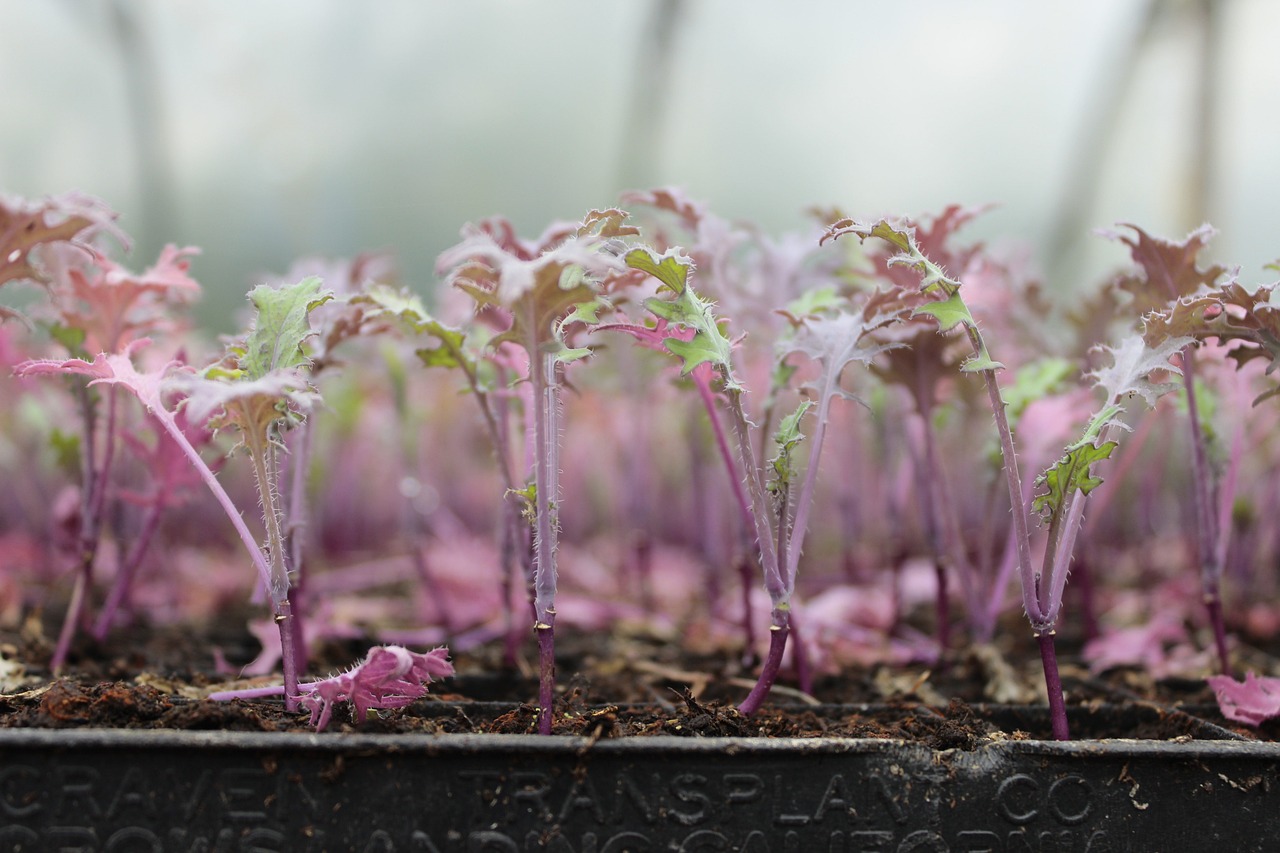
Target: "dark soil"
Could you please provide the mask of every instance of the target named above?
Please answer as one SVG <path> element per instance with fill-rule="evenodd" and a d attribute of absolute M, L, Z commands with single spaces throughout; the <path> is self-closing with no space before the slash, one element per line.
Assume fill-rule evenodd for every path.
<path fill-rule="evenodd" d="M 812 696 L 801 694 L 784 678 L 763 710 L 747 719 L 733 707 L 751 686 L 751 672 L 729 651 L 689 654 L 668 638 L 639 634 L 562 638 L 557 651 L 561 688 L 555 723 L 555 734 L 602 738 L 663 735 L 690 737 L 842 737 L 907 739 L 939 749 L 972 749 L 990 740 L 1049 738 L 1048 712 L 1035 699 L 1039 685 L 1038 659 L 1019 661 L 1006 650 L 984 648 L 956 654 L 944 667 L 853 668 L 817 679 Z M 86 639 L 78 644 L 68 672 L 55 679 L 42 667 L 49 657 L 49 640 L 41 624 L 31 620 L 20 631 L 0 632 L 0 655 L 25 671 L 9 677 L 0 701 L 0 727 L 99 727 L 250 731 L 310 731 L 307 713 L 287 713 L 279 699 L 216 702 L 201 698 L 212 690 L 279 682 L 234 680 L 213 671 L 213 648 L 238 665 L 256 654 L 256 643 L 244 632 L 140 627 L 101 646 Z M 1247 730 L 1222 719 L 1203 680 L 1155 681 L 1133 671 L 1114 671 L 1099 679 L 1072 663 L 1070 643 L 1065 643 L 1062 665 L 1073 736 L 1080 738 L 1278 738 L 1280 725 Z M 374 712 L 363 723 L 355 724 L 345 706 L 337 711 L 328 731 L 516 734 L 535 730 L 536 709 L 528 703 L 537 692 L 528 659 L 506 666 L 499 648 L 482 648 L 456 657 L 457 676 L 432 685 L 431 695 L 402 710 Z M 350 642 L 325 646 L 309 668 L 312 673 L 330 673 L 361 659 L 369 644 Z"/>

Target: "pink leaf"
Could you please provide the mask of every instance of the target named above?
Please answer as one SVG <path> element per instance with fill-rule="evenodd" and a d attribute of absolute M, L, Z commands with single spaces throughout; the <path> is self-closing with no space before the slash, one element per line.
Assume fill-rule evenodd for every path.
<path fill-rule="evenodd" d="M 345 673 L 299 686 L 301 704 L 311 711 L 311 724 L 319 731 L 324 729 L 331 718 L 334 704 L 345 701 L 352 705 L 355 719 L 362 723 L 370 709 L 387 709 L 404 707 L 427 693 L 427 686 L 433 679 L 453 675 L 454 669 L 448 658 L 448 650 L 442 647 L 423 654 L 394 645 L 372 647 L 363 661 Z"/>
<path fill-rule="evenodd" d="M 1229 676 L 1223 675 L 1208 677 L 1207 682 L 1214 691 L 1221 711 L 1226 718 L 1255 727 L 1269 719 L 1280 716 L 1280 678 L 1266 677 L 1259 678 L 1249 671 L 1242 683 Z"/>

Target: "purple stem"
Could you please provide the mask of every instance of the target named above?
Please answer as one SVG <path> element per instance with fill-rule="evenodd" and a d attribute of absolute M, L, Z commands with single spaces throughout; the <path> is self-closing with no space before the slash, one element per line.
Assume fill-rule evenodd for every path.
<path fill-rule="evenodd" d="M 1221 599 L 1217 596 L 1211 598 L 1207 592 L 1204 599 L 1213 632 L 1215 647 L 1223 674 L 1230 674 L 1230 658 L 1224 624 Z"/>
<path fill-rule="evenodd" d="M 953 538 L 951 529 L 944 535 L 941 519 L 943 506 L 947 505 L 940 487 L 942 471 L 936 448 L 936 436 L 932 428 L 932 418 L 928 389 L 920 389 L 915 396 L 918 419 L 920 423 L 922 450 L 914 449 L 909 434 L 906 442 L 915 478 L 916 489 L 921 506 L 921 515 L 928 544 L 933 556 L 936 581 L 935 610 L 935 628 L 940 662 L 944 659 L 950 644 L 949 628 L 950 618 L 948 595 L 947 560 L 958 544 L 958 532 Z M 971 573 L 961 572 L 971 612 L 977 612 L 974 602 L 974 592 Z M 955 559 L 958 568 L 961 561 Z"/>
<path fill-rule="evenodd" d="M 95 468 L 92 449 L 94 440 L 93 418 L 89 406 L 87 388 L 83 390 L 85 411 L 85 467 L 79 543 L 80 547 L 80 560 L 72 595 L 50 664 L 50 669 L 57 673 L 63 669 L 75 634 L 82 620 L 92 582 L 100 539 L 107 487 L 114 457 L 117 416 L 117 394 L 114 386 L 106 390 L 108 412 L 101 465 Z"/>
<path fill-rule="evenodd" d="M 304 636 L 304 614 L 307 608 L 306 584 L 307 576 L 305 554 L 306 537 L 310 519 L 307 484 L 307 479 L 314 446 L 314 432 L 311 419 L 307 419 L 299 425 L 299 433 L 291 462 L 292 466 L 288 510 L 287 535 L 288 570 L 292 573 L 294 580 L 292 626 L 296 672 L 305 672 L 308 662 L 308 653 Z"/>
<path fill-rule="evenodd" d="M 751 503 L 752 519 L 758 547 L 765 588 L 771 598 L 775 620 L 779 613 L 786 614 L 780 608 L 788 603 L 789 593 L 778 557 L 772 526 L 770 504 L 759 468 L 754 459 L 749 425 L 742 407 L 740 390 L 734 389 L 726 394 L 729 404 L 731 424 L 734 428 Z"/>
<path fill-rule="evenodd" d="M 718 451 L 724 463 L 741 516 L 744 531 L 754 530 L 754 523 L 751 507 L 743 488 L 743 478 L 734 455 L 729 446 L 726 435 L 720 420 L 716 404 L 715 395 L 710 386 L 710 380 L 696 368 L 691 375 L 709 419 Z"/>
<path fill-rule="evenodd" d="M 1017 563 L 1021 578 L 1024 607 L 1033 625 L 1038 624 L 1044 617 L 1036 596 L 1037 582 L 1031 557 L 1029 531 L 1027 524 L 1027 504 L 1023 494 L 1023 490 L 1012 433 L 1009 427 L 1004 403 L 994 370 L 981 370 L 999 436 L 1004 470 L 1010 499 Z M 970 327 L 967 331 L 976 357 L 984 354 L 984 348 L 977 330 Z"/>
<path fill-rule="evenodd" d="M 1195 345 L 1189 345 L 1181 351 L 1183 381 L 1186 393 L 1191 435 L 1193 485 L 1192 491 L 1194 524 L 1193 528 L 1200 565 L 1201 582 L 1208 615 L 1215 639 L 1222 674 L 1230 674 L 1231 668 L 1227 650 L 1220 595 L 1220 583 L 1222 564 L 1218 559 L 1220 549 L 1218 543 L 1219 533 L 1216 529 L 1217 519 L 1214 514 L 1211 482 L 1203 429 L 1200 423 L 1195 386 Z"/>
<path fill-rule="evenodd" d="M 539 649 L 540 669 L 538 704 L 538 733 L 542 735 L 550 735 L 552 731 L 554 704 L 555 668 L 554 645 L 554 624 L 540 624 L 535 627 Z"/>
<path fill-rule="evenodd" d="M 769 693 L 776 678 L 784 652 L 789 629 L 785 614 L 774 613 L 774 623 L 771 627 L 769 651 L 756 684 L 738 708 L 739 713 L 749 717 L 757 711 Z"/>
<path fill-rule="evenodd" d="M 88 583 L 87 575 L 83 569 L 76 574 L 67 613 L 62 624 L 55 652 L 49 664 L 50 670 L 56 675 L 61 673 L 79 620 L 80 615 L 83 611 Z"/>
<path fill-rule="evenodd" d="M 297 663 L 300 652 L 296 647 L 295 626 L 299 621 L 292 613 L 292 604 L 287 596 L 284 601 L 277 606 L 275 620 L 278 626 L 281 642 L 285 705 L 287 711 L 292 712 L 299 710 L 298 672 Z"/>
<path fill-rule="evenodd" d="M 1053 631 L 1044 631 L 1036 635 L 1040 651 L 1044 673 L 1051 719 L 1053 738 L 1060 741 L 1070 740 L 1065 704 L 1057 663 L 1054 635 Z"/>
<path fill-rule="evenodd" d="M 118 573 L 93 629 L 93 636 L 100 642 L 104 641 L 109 633 L 116 614 L 122 605 L 129 597 L 134 579 L 154 537 L 164 513 L 167 490 L 154 497 L 142 526 L 127 556 Z"/>
<path fill-rule="evenodd" d="M 1215 543 L 1214 561 L 1220 575 L 1227 562 L 1228 551 L 1233 530 L 1232 514 L 1238 483 L 1238 476 L 1244 452 L 1244 425 L 1242 419 L 1237 425 L 1233 436 L 1229 463 L 1221 483 L 1218 497 L 1217 538 Z M 1222 673 L 1230 675 L 1231 669 L 1219 589 L 1215 598 L 1206 602 Z"/>
<path fill-rule="evenodd" d="M 632 573 L 637 583 L 641 606 L 644 611 L 649 614 L 655 614 L 659 611 L 653 594 L 652 571 L 652 542 L 647 533 L 637 532 L 630 553 L 631 559 L 627 562 L 632 568 Z"/>

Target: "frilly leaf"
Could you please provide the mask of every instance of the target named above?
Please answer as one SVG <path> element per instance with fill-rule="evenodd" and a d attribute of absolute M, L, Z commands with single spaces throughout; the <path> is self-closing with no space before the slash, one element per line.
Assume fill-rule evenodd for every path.
<path fill-rule="evenodd" d="M 90 229 L 111 231 L 127 246 L 128 240 L 114 223 L 116 215 L 101 202 L 91 197 L 73 193 L 36 202 L 30 202 L 20 198 L 0 197 L 0 285 L 12 280 L 40 278 L 37 270 L 31 265 L 30 254 L 38 245 L 70 241 Z"/>
<path fill-rule="evenodd" d="M 309 360 L 301 345 L 313 332 L 309 320 L 310 311 L 331 299 L 333 293 L 321 290 L 322 284 L 318 277 L 309 277 L 295 284 L 275 288 L 263 284 L 250 291 L 249 298 L 257 312 L 254 326 L 244 344 L 237 366 L 252 380 L 260 379 L 277 370 L 289 370 L 306 366 Z"/>
<path fill-rule="evenodd" d="M 1072 491 L 1077 490 L 1086 495 L 1103 482 L 1102 478 L 1092 475 L 1091 465 L 1110 457 L 1117 444 L 1114 440 L 1098 445 L 1083 441 L 1069 448 L 1061 460 L 1038 477 L 1035 484 L 1039 487 L 1047 487 L 1047 493 L 1034 497 L 1032 505 L 1033 511 L 1039 513 L 1046 521 L 1050 521 L 1058 515 Z"/>
<path fill-rule="evenodd" d="M 812 400 L 803 400 L 794 411 L 782 419 L 773 436 L 773 442 L 778 452 L 770 461 L 770 476 L 766 487 L 768 491 L 776 495 L 781 495 L 788 489 L 796 474 L 794 451 L 805 437 L 800 431 L 800 425 L 805 415 L 814 404 Z"/>
<path fill-rule="evenodd" d="M 694 263 L 690 258 L 671 250 L 661 256 L 656 256 L 648 249 L 641 247 L 630 250 L 623 258 L 628 267 L 645 272 L 657 279 L 665 288 L 678 296 L 685 292 L 689 276 L 694 269 Z"/>
<path fill-rule="evenodd" d="M 1096 386 L 1105 389 L 1108 401 L 1116 401 L 1136 395 L 1142 397 L 1148 407 L 1153 407 L 1159 397 L 1179 386 L 1173 383 L 1152 383 L 1148 377 L 1152 372 L 1163 371 L 1181 375 L 1181 369 L 1169 363 L 1170 359 L 1184 347 L 1195 342 L 1191 337 L 1180 337 L 1168 338 L 1155 347 L 1148 346 L 1142 337 L 1136 335 L 1125 338 L 1115 349 L 1104 345 L 1100 349 L 1111 354 L 1113 361 L 1111 366 L 1101 368 L 1089 374 Z"/>
<path fill-rule="evenodd" d="M 1101 231 L 1102 235 L 1129 245 L 1132 258 L 1142 268 L 1142 277 L 1123 280 L 1119 286 L 1135 295 L 1134 308 L 1142 314 L 1167 303 L 1191 295 L 1201 288 L 1210 286 L 1224 274 L 1226 268 L 1215 265 L 1203 270 L 1196 267 L 1197 257 L 1215 233 L 1212 227 L 1204 225 L 1188 234 L 1180 243 L 1151 236 L 1135 225 L 1124 223 L 1119 226 L 1133 232 L 1134 236 L 1117 231 Z"/>
<path fill-rule="evenodd" d="M 712 303 L 702 299 L 687 282 L 694 267 L 692 260 L 671 250 L 657 257 L 648 248 L 636 248 L 625 254 L 624 260 L 628 267 L 648 273 L 663 284 L 658 293 L 671 292 L 675 298 L 652 297 L 643 303 L 651 313 L 672 325 L 693 329 L 694 335 L 689 341 L 670 336 L 664 339 L 665 347 L 683 361 L 682 375 L 687 375 L 701 364 L 708 364 L 719 370 L 728 389 L 739 387 L 733 377 L 731 359 L 732 343 L 724 332 L 723 325 L 714 315 Z"/>
<path fill-rule="evenodd" d="M 494 308 L 509 317 L 510 326 L 490 340 L 491 347 L 508 341 L 525 349 L 532 356 L 546 352 L 565 359 L 568 348 L 564 341 L 566 320 L 579 305 L 596 300 L 600 294 L 600 281 L 624 270 L 614 251 L 614 237 L 602 241 L 600 233 L 629 233 L 621 223 L 622 211 L 593 212 L 566 239 L 530 258 L 515 254 L 486 232 L 472 230 L 464 241 L 441 255 L 437 267 L 451 271 L 450 282 L 473 298 L 480 309 Z"/>
<path fill-rule="evenodd" d="M 960 288 L 960 282 L 950 277 L 943 268 L 924 255 L 917 242 L 913 228 L 904 222 L 882 219 L 870 224 L 860 223 L 850 219 L 845 219 L 832 224 L 820 240 L 820 245 L 830 239 L 836 239 L 846 234 L 853 234 L 864 240 L 869 237 L 877 237 L 891 244 L 898 250 L 898 254 L 889 259 L 888 266 L 906 266 L 917 272 L 921 277 L 920 290 L 928 292 L 939 291 L 948 298 Z"/>

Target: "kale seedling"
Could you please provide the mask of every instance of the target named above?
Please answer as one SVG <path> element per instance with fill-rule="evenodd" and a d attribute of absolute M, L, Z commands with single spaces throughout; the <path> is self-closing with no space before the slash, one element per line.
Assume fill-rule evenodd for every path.
<path fill-rule="evenodd" d="M 554 640 L 557 547 L 559 531 L 560 372 L 564 364 L 590 355 L 589 349 L 570 347 L 566 341 L 567 326 L 577 321 L 595 322 L 602 280 L 621 270 L 615 256 L 606 250 L 605 240 L 635 233 L 620 222 L 625 215 L 618 211 L 592 212 L 574 234 L 533 258 L 521 257 L 494 239 L 490 233 L 477 229 L 468 233 L 462 243 L 440 256 L 439 267 L 452 271 L 451 282 L 472 297 L 479 309 L 493 309 L 507 316 L 509 325 L 489 342 L 494 347 L 511 342 L 528 354 L 528 375 L 533 405 L 533 469 L 534 629 L 538 640 L 540 664 L 539 711 L 539 733 L 551 734 L 555 679 Z"/>
<path fill-rule="evenodd" d="M 732 346 L 710 304 L 695 292 L 688 280 L 693 270 L 693 261 L 671 251 L 659 257 L 644 248 L 634 248 L 625 255 L 626 265 L 650 274 L 661 283 L 658 296 L 646 300 L 645 307 L 661 321 L 692 331 L 692 337 L 670 334 L 661 338 L 667 350 L 681 359 L 686 376 L 705 366 L 715 369 L 737 443 L 747 488 L 765 586 L 771 600 L 770 647 L 756 685 L 739 706 L 739 712 L 750 716 L 760 707 L 775 682 L 790 630 L 790 611 L 801 549 L 812 505 L 817 473 L 832 400 L 852 396 L 839 385 L 844 370 L 852 361 L 867 363 L 887 345 L 868 345 L 862 341 L 867 332 L 897 319 L 874 310 L 821 313 L 799 319 L 800 332 L 781 354 L 781 359 L 798 352 L 822 365 L 815 387 L 817 424 L 804 481 L 793 506 L 790 496 L 795 473 L 793 454 L 802 437 L 798 426 L 813 402 L 807 401 L 781 423 L 777 436 L 778 454 L 769 464 L 774 476 L 768 478 L 753 454 L 752 428 L 743 406 L 744 388 L 735 377 L 731 358 Z"/>
<path fill-rule="evenodd" d="M 960 372 L 981 374 L 998 431 L 1013 521 L 1024 606 L 1040 649 L 1055 739 L 1070 739 L 1058 669 L 1054 638 L 1074 542 L 1082 522 L 1085 497 L 1103 481 L 1092 472 L 1092 465 L 1109 457 L 1117 443 L 1108 439 L 1116 428 L 1128 428 L 1118 419 L 1125 409 L 1121 402 L 1138 395 L 1149 405 L 1173 386 L 1151 382 L 1147 376 L 1158 371 L 1178 372 L 1168 361 L 1190 338 L 1166 338 L 1150 347 L 1139 337 L 1129 338 L 1112 351 L 1114 364 L 1097 372 L 1097 385 L 1107 392 L 1106 404 L 1088 422 L 1080 439 L 1067 447 L 1065 456 L 1035 481 L 1047 492 L 1036 497 L 1032 506 L 1050 525 L 1043 567 L 1038 571 L 1033 567 L 1026 505 L 1013 437 L 996 372 L 1004 367 L 991 357 L 984 339 L 961 294 L 961 283 L 922 253 L 911 226 L 882 219 L 870 225 L 844 220 L 834 223 L 823 240 L 854 234 L 863 240 L 873 237 L 893 245 L 898 252 L 889 262 L 891 266 L 904 266 L 920 275 L 920 290 L 934 298 L 915 309 L 914 315 L 933 318 L 941 333 L 960 327 L 969 342 L 973 354 L 959 366 Z"/>
<path fill-rule="evenodd" d="M 92 363 L 82 359 L 26 361 L 14 371 L 19 375 L 67 373 L 89 376 L 94 384 L 122 385 L 135 395 L 187 458 L 223 508 L 251 556 L 270 599 L 282 642 L 286 705 L 291 711 L 297 707 L 298 658 L 294 649 L 293 615 L 277 488 L 280 422 L 299 419 L 318 399 L 301 372 L 308 361 L 301 344 L 311 333 L 307 317 L 310 310 L 328 298 L 314 277 L 276 291 L 263 285 L 249 293 L 257 312 L 256 323 L 242 345 L 234 345 L 222 362 L 208 369 L 202 377 L 176 370 L 176 362 L 150 373 L 137 372 L 131 355 L 148 341 L 142 338 L 128 345 L 122 353 L 98 355 Z M 266 543 L 260 547 L 210 467 L 203 460 L 164 401 L 167 393 L 185 394 L 185 414 L 190 423 L 234 428 L 251 457 L 267 534 Z"/>
<path fill-rule="evenodd" d="M 1200 325 L 1206 311 L 1216 313 L 1218 300 L 1207 292 L 1224 276 L 1226 269 L 1215 265 L 1201 271 L 1196 258 L 1214 232 L 1207 225 L 1195 231 L 1179 244 L 1155 238 L 1135 226 L 1128 226 L 1137 236 L 1115 233 L 1108 235 L 1128 245 L 1134 260 L 1140 265 L 1144 274 L 1122 280 L 1120 286 L 1135 296 L 1129 310 L 1145 318 L 1147 339 L 1158 333 L 1166 337 L 1183 332 L 1193 333 Z M 1207 432 L 1202 422 L 1201 406 L 1197 403 L 1197 356 L 1195 339 L 1188 339 L 1179 354 L 1190 436 L 1192 483 L 1192 532 L 1201 577 L 1202 589 L 1222 673 L 1230 673 L 1230 661 L 1223 620 L 1220 585 L 1229 528 L 1221 530 L 1214 504 L 1216 485 L 1209 463 Z"/>

